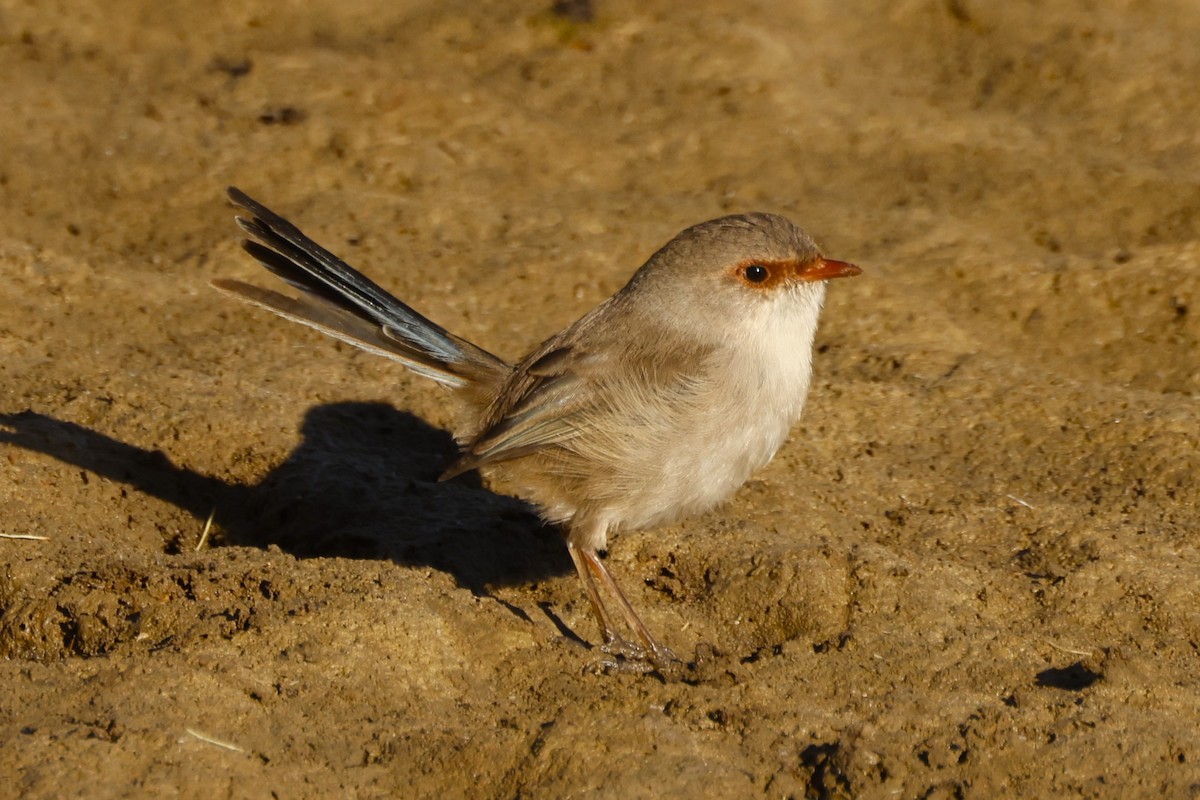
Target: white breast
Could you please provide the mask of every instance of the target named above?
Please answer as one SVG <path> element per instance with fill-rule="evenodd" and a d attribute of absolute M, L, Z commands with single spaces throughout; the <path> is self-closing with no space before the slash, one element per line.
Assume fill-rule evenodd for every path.
<path fill-rule="evenodd" d="M 714 358 L 702 391 L 677 412 L 668 430 L 650 447 L 635 447 L 627 450 L 631 480 L 620 503 L 614 504 L 612 521 L 616 527 L 641 528 L 661 524 L 708 509 L 724 500 L 773 457 L 800 416 L 811 379 L 812 345 L 825 288 L 819 283 L 760 306 L 738 320 L 739 335 L 732 336 Z"/>

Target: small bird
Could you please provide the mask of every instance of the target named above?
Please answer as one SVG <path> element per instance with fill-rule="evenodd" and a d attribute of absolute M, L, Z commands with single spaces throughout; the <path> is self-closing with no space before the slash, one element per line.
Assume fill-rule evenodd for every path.
<path fill-rule="evenodd" d="M 307 237 L 298 228 L 236 188 L 227 189 L 230 200 L 250 215 L 236 221 L 253 239 L 242 242 L 248 254 L 300 292 L 298 298 L 226 278 L 212 282 L 221 291 L 401 364 L 453 390 L 466 411 L 454 434 L 463 452 L 441 479 L 478 469 L 505 475 L 548 522 L 558 524 L 600 627 L 609 666 L 668 670 L 680 662 L 644 625 L 601 558 L 611 533 L 657 526 L 707 510 L 724 500 L 773 457 L 802 411 L 812 373 L 812 346 L 828 279 L 861 274 L 856 265 L 825 258 L 811 238 L 786 218 L 762 212 L 727 216 L 686 228 L 651 256 L 620 291 L 512 364 L 433 323 Z M 623 636 L 602 596 L 610 596 L 636 642 Z"/>

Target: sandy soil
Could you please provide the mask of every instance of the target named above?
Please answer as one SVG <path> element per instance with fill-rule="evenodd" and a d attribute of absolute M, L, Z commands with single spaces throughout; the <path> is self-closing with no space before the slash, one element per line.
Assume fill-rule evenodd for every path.
<path fill-rule="evenodd" d="M 0 556 L 0 777 L 22 797 L 1110 797 L 1200 797 L 1200 7 L 1192 0 L 1062 2 L 678 3 L 597 2 L 594 20 L 552 14 L 548 2 L 15 2 L 0 7 L 0 413 L 0 534 Z M 223 298 L 207 286 L 214 276 L 259 277 L 242 253 L 222 189 L 233 182 L 269 203 L 430 316 L 498 353 L 514 357 L 618 288 L 647 255 L 683 226 L 733 210 L 766 209 L 796 218 L 836 257 L 861 263 L 865 276 L 831 286 L 807 414 L 775 461 L 720 510 L 668 529 L 621 536 L 609 558 L 651 626 L 692 663 L 684 681 L 589 672 L 596 630 L 557 533 L 480 481 L 435 482 L 452 453 L 444 393 L 392 365 Z"/>

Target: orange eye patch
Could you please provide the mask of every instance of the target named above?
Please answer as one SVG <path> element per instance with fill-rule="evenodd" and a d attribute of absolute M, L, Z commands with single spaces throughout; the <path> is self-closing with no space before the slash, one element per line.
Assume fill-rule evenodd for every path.
<path fill-rule="evenodd" d="M 847 277 L 860 274 L 861 270 L 857 266 L 843 262 L 818 257 L 804 261 L 793 259 L 769 260 L 760 259 L 746 260 L 735 265 L 732 270 L 732 276 L 741 283 L 750 288 L 768 290 L 788 281 L 818 281 L 841 277 Z"/>
<path fill-rule="evenodd" d="M 768 290 L 790 280 L 797 279 L 801 266 L 795 259 L 777 260 L 755 259 L 739 262 L 732 270 L 732 276 L 740 283 L 750 288 L 758 290 Z"/>

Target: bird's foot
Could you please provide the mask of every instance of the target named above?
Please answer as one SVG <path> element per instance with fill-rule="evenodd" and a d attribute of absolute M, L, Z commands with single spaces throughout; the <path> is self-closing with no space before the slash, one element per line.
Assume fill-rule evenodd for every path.
<path fill-rule="evenodd" d="M 654 643 L 649 648 L 616 636 L 611 636 L 598 648 L 605 655 L 588 666 L 589 671 L 604 674 L 623 673 L 646 674 L 656 672 L 666 678 L 682 673 L 684 665 L 669 648 Z"/>

